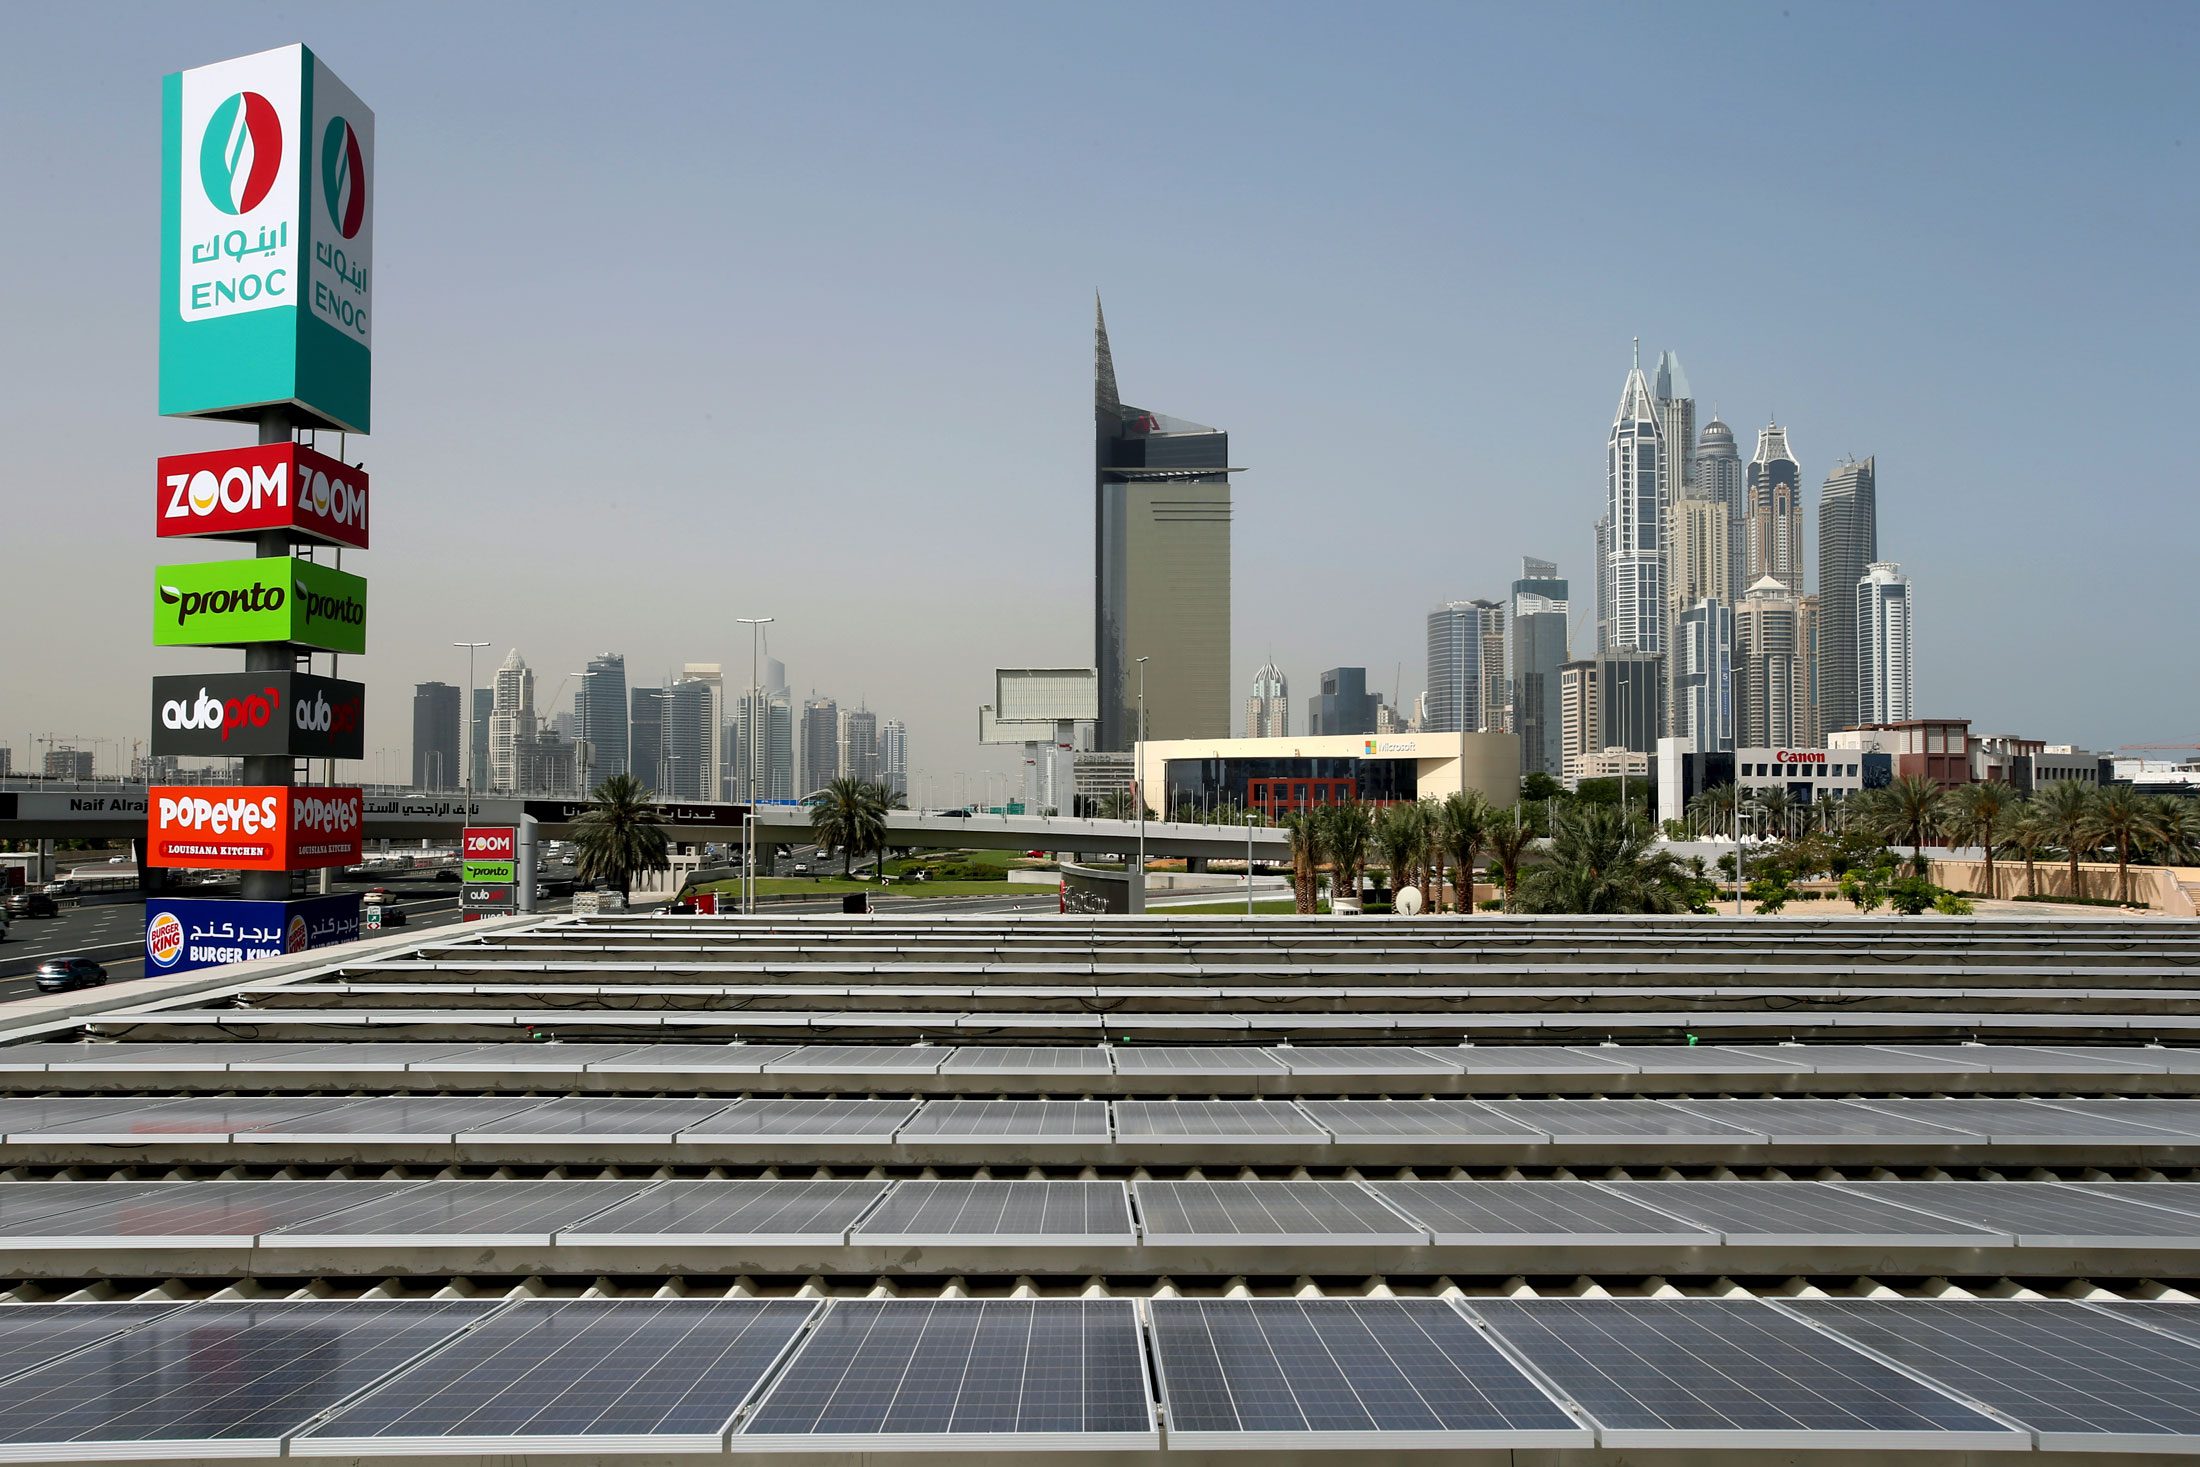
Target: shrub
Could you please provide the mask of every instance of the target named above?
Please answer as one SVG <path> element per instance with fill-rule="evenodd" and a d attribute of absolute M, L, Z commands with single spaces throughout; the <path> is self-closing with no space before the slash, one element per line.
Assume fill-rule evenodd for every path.
<path fill-rule="evenodd" d="M 1976 904 L 1968 897 L 1944 890 L 1934 899 L 1933 910 L 1941 915 L 1956 916 L 1968 916 L 1974 913 Z"/>
<path fill-rule="evenodd" d="M 1777 914 L 1788 901 L 1796 898 L 1797 892 L 1775 867 L 1772 874 L 1752 880 L 1747 889 L 1747 898 L 1755 904 L 1759 913 L 1767 915 Z"/>
<path fill-rule="evenodd" d="M 1925 878 L 1912 875 L 1891 882 L 1886 886 L 1887 899 L 1891 907 L 1901 915 L 1914 916 L 1933 908 L 1940 897 L 1945 894 L 1941 888 Z"/>
<path fill-rule="evenodd" d="M 1503 901 L 1498 897 L 1477 902 L 1477 910 L 1487 912 L 1501 911 L 1503 907 Z"/>
<path fill-rule="evenodd" d="M 1840 894 L 1851 902 L 1861 912 L 1869 913 L 1877 910 L 1885 901 L 1884 890 L 1874 874 L 1860 876 L 1852 871 L 1842 876 L 1839 885 Z"/>

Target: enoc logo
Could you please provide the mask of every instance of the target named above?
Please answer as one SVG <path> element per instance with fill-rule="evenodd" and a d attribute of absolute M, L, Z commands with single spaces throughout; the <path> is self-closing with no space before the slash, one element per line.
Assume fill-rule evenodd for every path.
<path fill-rule="evenodd" d="M 307 950 L 310 944 L 309 929 L 303 914 L 292 914 L 286 928 L 285 953 L 299 953 Z"/>
<path fill-rule="evenodd" d="M 147 955 L 152 962 L 163 968 L 172 967 L 181 955 L 186 939 L 183 925 L 173 912 L 161 912 L 148 924 L 146 940 Z"/>
<path fill-rule="evenodd" d="M 362 154 L 356 132 L 345 118 L 338 116 L 331 119 L 323 137 L 321 170 L 324 200 L 331 220 L 343 238 L 352 239 L 357 235 L 364 218 L 366 180 Z"/>
<path fill-rule="evenodd" d="M 249 214 L 267 198 L 280 170 L 283 142 L 281 122 L 274 106 L 260 93 L 245 91 L 233 94 L 214 109 L 202 138 L 200 163 L 202 185 L 209 201 L 226 214 Z"/>

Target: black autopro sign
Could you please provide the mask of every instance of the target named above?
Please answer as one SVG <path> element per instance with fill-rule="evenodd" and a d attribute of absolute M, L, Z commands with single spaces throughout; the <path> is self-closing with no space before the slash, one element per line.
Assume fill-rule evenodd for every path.
<path fill-rule="evenodd" d="M 355 760 L 363 757 L 363 684 L 292 671 L 162 676 L 152 680 L 151 752 L 156 755 L 230 757 L 261 756 Z"/>

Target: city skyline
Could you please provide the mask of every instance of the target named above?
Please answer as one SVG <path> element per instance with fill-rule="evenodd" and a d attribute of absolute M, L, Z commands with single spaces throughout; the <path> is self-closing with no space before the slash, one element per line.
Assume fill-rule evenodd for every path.
<path fill-rule="evenodd" d="M 1912 17 L 1709 10 L 1687 17 L 1386 16 L 1342 43 L 1283 22 L 1269 68 L 1170 117 L 1114 119 L 1104 144 L 1209 154 L 1206 174 L 1056 183 L 1061 158 L 1104 146 L 1086 114 L 1030 80 L 1068 26 L 1039 15 L 981 27 L 884 16 L 840 39 L 845 68 L 808 99 L 770 63 L 816 52 L 822 21 L 774 15 L 740 35 L 760 74 L 712 127 L 691 126 L 724 19 L 560 20 L 524 58 L 504 50 L 495 18 L 422 9 L 324 18 L 313 28 L 411 157 L 384 178 L 388 338 L 375 436 L 350 441 L 387 505 L 374 561 L 375 641 L 345 667 L 369 682 L 367 748 L 405 753 L 415 683 L 464 681 L 458 638 L 535 647 L 549 676 L 619 646 L 635 669 L 745 660 L 734 613 L 779 615 L 779 655 L 906 717 L 917 768 L 1004 770 L 1010 756 L 969 742 L 966 711 L 996 664 L 1055 665 L 1090 635 L 1082 420 L 1091 291 L 1100 288 L 1136 364 L 1134 396 L 1229 425 L 1247 463 L 1233 534 L 1231 711 L 1268 649 L 1302 687 L 1323 667 L 1415 660 L 1419 614 L 1446 599 L 1499 595 L 1522 548 L 1556 552 L 1589 603 L 1582 502 L 1596 491 L 1612 361 L 1633 334 L 1676 350 L 1705 410 L 1749 430 L 1776 417 L 1808 451 L 1806 471 L 1872 453 L 1892 475 L 1880 542 L 1928 591 L 1920 712 L 2060 732 L 2087 746 L 2191 736 L 2189 705 L 2131 664 L 2118 629 L 2177 611 L 2169 548 L 2129 528 L 2179 507 L 2115 425 L 2158 418 L 2191 376 L 2170 329 L 2193 290 L 2173 263 L 2177 194 L 2150 186 L 2182 161 L 2166 56 L 2125 16 L 2073 38 L 2044 9 L 1959 7 Z M 10 299 L 2 422 L 12 433 L 11 590 L 68 608 L 0 657 L 0 744 L 35 769 L 44 737 L 99 739 L 102 770 L 126 766 L 141 676 L 217 665 L 145 647 L 139 599 L 82 595 L 84 509 L 131 503 L 148 456 L 237 441 L 233 428 L 151 419 L 148 387 L 110 365 L 142 358 L 146 304 L 110 283 L 145 268 L 149 219 L 131 190 L 162 72 L 287 40 L 254 15 L 148 16 L 119 36 L 60 12 L 11 15 L 5 114 L 35 143 L 0 161 L 12 195 L 74 210 L 73 243 L 33 231 L 0 242 L 0 259 L 51 288 Z M 1669 102 L 1644 216 L 1622 245 L 1550 224 L 1596 199 L 1609 133 L 1550 101 L 1553 76 L 1612 93 L 1645 62 L 1791 70 L 1807 56 L 1796 106 L 1747 127 L 1700 94 Z M 670 248 L 661 280 L 615 263 L 583 291 L 571 259 L 627 260 L 579 184 L 607 156 L 635 157 Z M 1843 222 L 1781 244 L 1703 230 L 1691 199 L 1765 175 Z M 2082 606 L 2022 646 L 2001 637 L 2015 581 L 2113 563 L 2129 593 L 2115 608 Z M 1136 88 L 1170 96 L 1232 47 L 1243 22 L 1223 7 L 1189 19 Z M 574 249 L 498 267 L 488 290 L 459 286 L 531 194 L 555 207 Z M 846 596 L 819 596 L 805 546 L 823 505 L 866 534 Z M 790 129 L 792 153 L 720 190 L 680 186 L 719 143 Z M 2021 438 L 1997 431 L 2001 415 L 2053 363 L 2059 411 Z M 2040 535 L 2075 481 L 2122 484 L 2115 510 Z M 1338 186 L 1343 207 L 1303 208 L 1309 167 L 1379 158 Z M 1154 231 L 1154 208 L 1202 209 L 1219 187 L 1234 206 L 1208 231 Z M 586 593 L 603 560 L 648 568 L 631 603 Z M 1394 102 L 1440 62 L 1450 77 L 1429 126 Z M 541 92 L 594 66 L 573 124 Z M 116 81 L 117 108 L 80 110 L 68 99 L 88 76 Z M 960 115 L 942 99 L 971 76 L 1009 79 Z M 150 545 L 121 544 L 105 562 L 132 584 L 151 563 Z M 512 122 L 511 168 L 487 166 L 491 119 Z M 1456 143 L 1496 132 L 1531 140 L 1507 157 Z M 1295 117 L 1313 75 L 1341 110 Z M 411 16 L 438 44 L 403 43 L 387 15 Z M 898 86 L 915 54 L 944 88 Z M 731 258 L 690 259 L 702 239 L 726 239 Z M 983 640 L 941 634 L 973 617 L 992 627 Z M 976 572 L 940 601 L 942 567 Z M 835 201 L 866 198 L 863 227 Z"/>

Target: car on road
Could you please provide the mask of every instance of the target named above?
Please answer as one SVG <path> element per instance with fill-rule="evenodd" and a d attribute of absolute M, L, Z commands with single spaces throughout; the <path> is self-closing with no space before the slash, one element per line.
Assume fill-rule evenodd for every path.
<path fill-rule="evenodd" d="M 379 926 L 384 929 L 406 926 L 409 920 L 404 910 L 394 904 L 386 905 L 377 904 L 374 909 L 379 913 Z"/>
<path fill-rule="evenodd" d="M 381 905 L 392 900 L 387 888 L 375 887 L 362 894 L 361 900 L 364 905 Z"/>
<path fill-rule="evenodd" d="M 78 882 L 65 878 L 46 883 L 43 893 L 49 896 L 76 895 L 81 889 Z"/>
<path fill-rule="evenodd" d="M 106 970 L 100 964 L 87 957 L 50 958 L 40 963 L 35 975 L 35 985 L 41 993 L 55 993 L 103 985 L 107 980 Z"/>
<path fill-rule="evenodd" d="M 10 892 L 3 903 L 8 917 L 58 917 L 59 908 L 52 898 L 41 892 L 18 891 Z"/>
<path fill-rule="evenodd" d="M 447 868 L 436 870 L 433 878 L 436 882 L 451 883 L 458 883 L 462 881 L 462 877 L 459 871 Z"/>
<path fill-rule="evenodd" d="M 972 811 L 962 808 L 953 808 L 934 811 L 930 813 L 938 817 L 967 819 L 972 818 Z"/>

